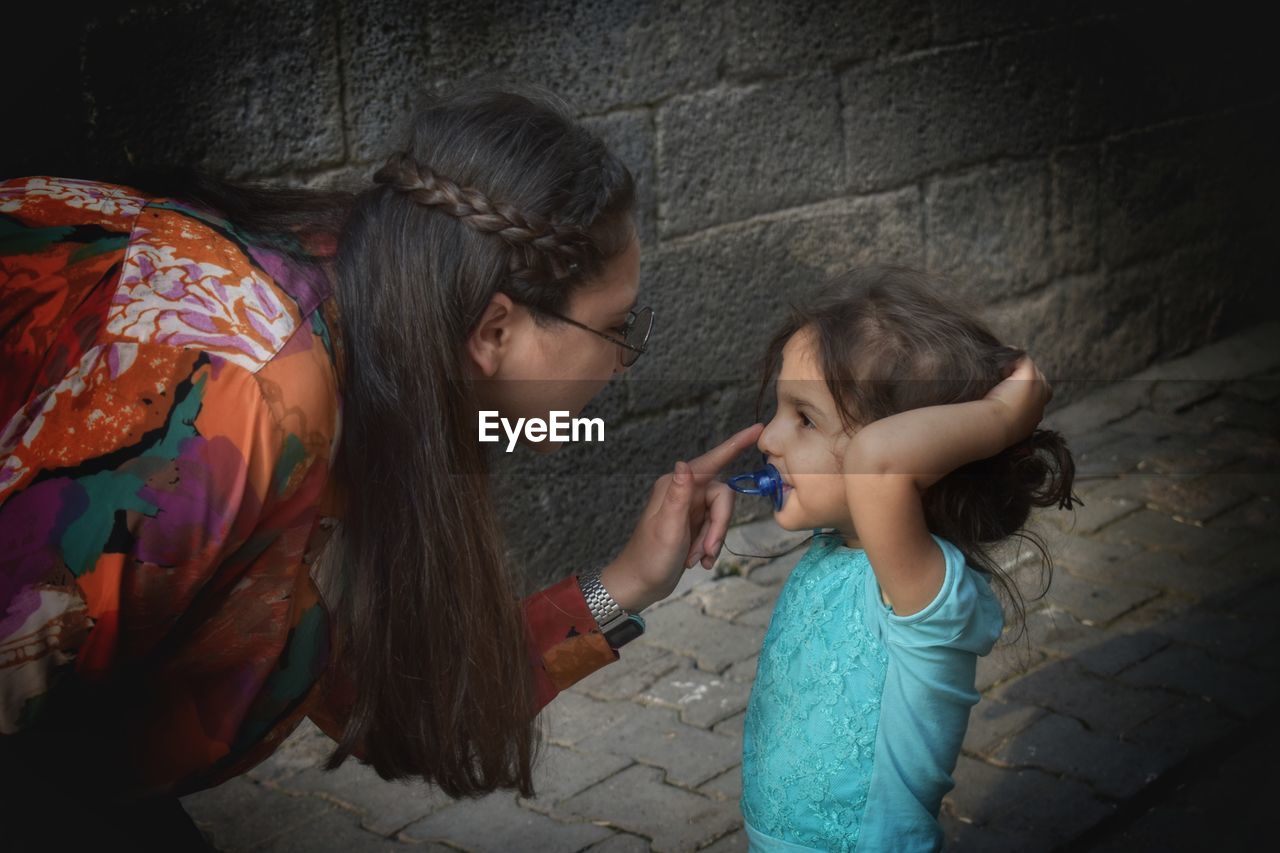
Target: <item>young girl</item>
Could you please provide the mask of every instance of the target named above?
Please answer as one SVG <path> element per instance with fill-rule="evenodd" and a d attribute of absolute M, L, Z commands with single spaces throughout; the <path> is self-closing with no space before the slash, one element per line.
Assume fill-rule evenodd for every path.
<path fill-rule="evenodd" d="M 835 280 L 810 305 L 797 309 L 769 345 L 765 381 L 781 359 L 776 414 L 757 443 L 782 482 L 782 504 L 775 517 L 786 530 L 821 529 L 783 588 L 766 635 L 745 720 L 742 808 L 752 851 L 933 850 L 944 841 L 937 817 L 977 694 L 974 688 L 976 660 L 1001 636 L 1004 616 L 990 585 L 995 580 L 1022 614 L 1018 591 L 989 555 L 989 546 L 1016 534 L 1041 545 L 1022 529 L 1032 506 L 1070 506 L 1073 463 L 1059 435 L 1035 429 L 1052 391 L 1023 351 L 1001 345 L 982 324 L 943 301 L 926 275 L 896 267 L 858 269 Z"/>

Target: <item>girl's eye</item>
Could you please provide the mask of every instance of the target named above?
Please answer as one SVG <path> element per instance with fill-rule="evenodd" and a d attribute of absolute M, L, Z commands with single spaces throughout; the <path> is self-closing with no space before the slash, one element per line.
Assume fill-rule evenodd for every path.
<path fill-rule="evenodd" d="M 803 428 L 808 429 L 814 428 L 814 423 L 801 411 L 799 414 Z"/>

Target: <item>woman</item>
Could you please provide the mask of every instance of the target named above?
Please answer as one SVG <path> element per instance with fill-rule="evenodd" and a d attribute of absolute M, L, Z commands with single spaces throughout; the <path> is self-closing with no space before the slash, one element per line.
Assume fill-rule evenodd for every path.
<path fill-rule="evenodd" d="M 479 410 L 514 419 L 580 409 L 644 350 L 653 313 L 636 305 L 638 266 L 630 174 L 600 141 L 542 99 L 488 91 L 444 99 L 417 116 L 409 141 L 359 194 L 248 191 L 200 179 L 173 193 L 50 178 L 19 179 L 0 186 L 0 424 L 0 753 L 9 804 L 68 803 L 130 826 L 171 824 L 194 835 L 173 797 L 217 784 L 259 763 L 308 715 L 338 742 L 329 769 L 354 753 L 385 778 L 421 777 L 457 797 L 511 786 L 530 795 L 536 712 L 565 687 L 608 662 L 642 622 L 625 618 L 671 593 L 686 564 L 712 564 L 727 528 L 733 497 L 713 476 L 759 434 L 756 425 L 658 481 L 629 544 L 597 577 L 584 571 L 518 603 L 508 580 L 476 425 Z"/>

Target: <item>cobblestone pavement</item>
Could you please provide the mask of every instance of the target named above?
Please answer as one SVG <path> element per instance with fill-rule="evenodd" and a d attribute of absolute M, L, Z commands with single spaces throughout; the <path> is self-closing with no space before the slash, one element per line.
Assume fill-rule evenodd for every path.
<path fill-rule="evenodd" d="M 954 850 L 1046 850 L 1127 821 L 1152 786 L 1212 752 L 1215 745 L 1276 708 L 1280 601 L 1280 490 L 1280 416 L 1280 324 L 1266 324 L 1114 384 L 1052 414 L 1047 425 L 1065 433 L 1078 461 L 1078 494 L 1086 503 L 1074 513 L 1046 512 L 1035 522 L 1056 559 L 1050 590 L 1037 599 L 1039 576 L 1023 555 L 1006 554 L 1004 561 L 1028 590 L 1027 636 L 982 658 L 977 673 L 982 700 L 974 711 L 942 819 Z M 508 792 L 457 803 L 418 786 L 388 783 L 352 760 L 331 774 L 317 769 L 331 742 L 307 723 L 273 757 L 243 777 L 184 799 L 184 805 L 223 851 L 414 850 L 527 851 L 744 851 L 739 805 L 741 725 L 760 644 L 782 582 L 803 548 L 776 560 L 723 556 L 715 572 L 691 571 L 673 597 L 647 613 L 649 633 L 626 649 L 622 660 L 577 684 L 546 709 L 546 751 L 537 771 L 538 798 L 526 801 Z M 733 529 L 728 545 L 742 554 L 777 554 L 798 540 L 766 520 Z"/>

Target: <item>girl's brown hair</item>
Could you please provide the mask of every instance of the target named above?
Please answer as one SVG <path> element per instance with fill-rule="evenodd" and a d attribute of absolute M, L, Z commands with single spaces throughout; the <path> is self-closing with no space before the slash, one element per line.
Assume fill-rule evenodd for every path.
<path fill-rule="evenodd" d="M 1007 376 L 1025 351 L 1001 344 L 985 325 L 940 295 L 947 283 L 938 277 L 903 267 L 874 265 L 853 269 L 828 282 L 815 297 L 792 307 L 790 315 L 768 344 L 757 408 L 761 411 L 766 389 L 788 340 L 799 330 L 813 331 L 819 364 L 846 429 L 852 429 L 906 410 L 980 399 Z M 1046 589 L 1052 570 L 1052 560 L 1042 538 L 1025 527 L 1032 507 L 1073 507 L 1074 461 L 1061 434 L 1038 428 L 1025 440 L 989 458 L 970 463 L 948 474 L 925 491 L 923 504 L 928 530 L 956 545 L 975 569 L 991 575 L 1015 608 L 1020 626 L 1025 624 L 1025 600 L 1016 583 L 992 555 L 992 545 L 1015 536 L 1031 544 L 1041 555 Z"/>

